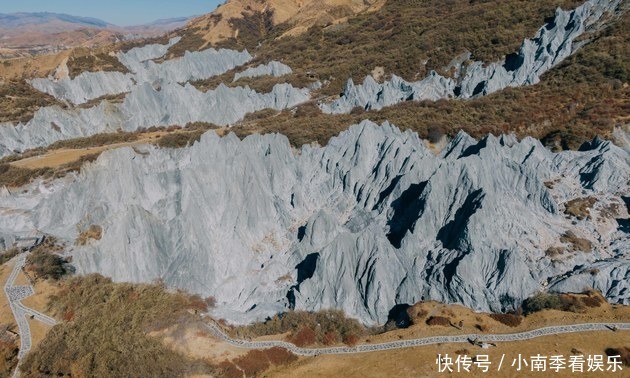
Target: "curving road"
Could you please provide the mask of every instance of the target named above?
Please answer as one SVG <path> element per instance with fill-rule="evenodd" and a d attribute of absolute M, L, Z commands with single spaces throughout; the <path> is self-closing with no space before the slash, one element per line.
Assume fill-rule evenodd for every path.
<path fill-rule="evenodd" d="M 34 294 L 34 290 L 32 286 L 16 286 L 15 281 L 26 261 L 27 253 L 22 253 L 16 257 L 15 264 L 4 286 L 4 291 L 17 324 L 21 343 L 18 354 L 18 359 L 22 359 L 28 352 L 31 348 L 32 344 L 30 328 L 27 318 L 28 316 L 50 326 L 54 326 L 57 322 L 53 318 L 25 306 L 21 302 L 21 300 Z M 19 370 L 17 367 L 12 377 L 19 377 Z"/>
<path fill-rule="evenodd" d="M 306 356 L 361 353 L 406 348 L 444 343 L 468 343 L 472 340 L 478 339 L 487 342 L 506 342 L 527 340 L 544 336 L 578 332 L 601 331 L 609 331 L 615 327 L 620 331 L 630 331 L 630 323 L 593 323 L 545 327 L 520 333 L 504 334 L 473 334 L 449 336 L 437 336 L 388 342 L 383 343 L 358 345 L 353 347 L 346 346 L 325 348 L 302 348 L 290 343 L 282 341 L 249 341 L 231 338 L 217 324 L 211 323 L 206 325 L 214 336 L 234 346 L 249 349 L 267 349 L 275 347 L 282 347 L 297 355 Z"/>
<path fill-rule="evenodd" d="M 478 339 L 487 342 L 501 342 L 522 341 L 544 336 L 579 332 L 602 331 L 610 331 L 614 329 L 621 331 L 630 331 L 630 323 L 591 323 L 571 325 L 551 326 L 519 333 L 505 334 L 471 334 L 447 336 L 438 336 L 353 346 L 344 346 L 324 348 L 302 348 L 288 342 L 280 341 L 249 341 L 230 337 L 214 321 L 205 325 L 214 336 L 234 346 L 247 349 L 267 349 L 275 347 L 284 348 L 297 355 L 308 356 L 339 354 L 350 354 L 389 350 L 414 347 L 444 343 L 468 343 L 472 340 Z M 21 341 L 21 345 L 18 357 L 21 359 L 30 349 L 31 345 L 30 328 L 25 316 L 30 316 L 48 325 L 52 326 L 57 323 L 55 319 L 23 305 L 21 300 L 33 294 L 33 288 L 29 286 L 15 286 L 14 283 L 20 270 L 24 266 L 27 253 L 18 256 L 13 269 L 4 287 L 5 292 L 18 325 Z M 15 378 L 19 374 L 16 368 Z"/>

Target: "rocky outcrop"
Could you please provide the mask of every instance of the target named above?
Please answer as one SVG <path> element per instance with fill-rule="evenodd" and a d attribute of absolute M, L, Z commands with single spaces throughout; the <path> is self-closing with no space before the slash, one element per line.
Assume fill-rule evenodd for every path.
<path fill-rule="evenodd" d="M 168 44 L 153 44 L 134 48 L 125 53 L 119 52 L 116 56 L 122 64 L 126 66 L 131 73 L 125 74 L 118 72 L 85 72 L 73 79 L 67 78 L 59 80 L 52 78 L 38 78 L 30 81 L 31 85 L 38 90 L 49 94 L 60 100 L 64 100 L 76 105 L 83 104 L 91 100 L 110 95 L 114 95 L 131 91 L 137 85 L 160 82 L 171 83 L 182 83 L 194 80 L 206 79 L 223 73 L 250 61 L 252 57 L 246 50 L 242 52 L 224 49 L 217 50 L 209 49 L 199 52 L 187 53 L 182 57 L 156 64 L 152 59 L 158 59 L 165 55 L 170 47 L 179 42 L 181 37 L 171 38 Z"/>
<path fill-rule="evenodd" d="M 135 74 L 135 78 L 138 83 L 152 83 L 156 81 L 183 83 L 190 81 L 207 79 L 207 78 L 219 75 L 248 62 L 253 58 L 245 49 L 241 52 L 225 49 L 216 50 L 211 48 L 197 52 L 186 52 L 183 57 L 165 61 L 161 63 L 156 63 L 151 60 L 140 62 L 129 60 L 120 60 Z"/>
<path fill-rule="evenodd" d="M 170 39 L 167 44 L 151 44 L 133 48 L 126 52 L 119 52 L 117 55 L 119 61 L 129 68 L 131 66 L 135 63 L 145 62 L 149 60 L 162 58 L 167 53 L 169 48 L 178 43 L 181 39 L 181 37 L 175 37 Z"/>
<path fill-rule="evenodd" d="M 310 97 L 308 89 L 297 89 L 288 84 L 276 84 L 270 93 L 260 94 L 248 88 L 237 87 L 231 88 L 221 84 L 217 89 L 206 92 L 201 92 L 191 85 L 170 84 L 162 87 L 159 91 L 147 83 L 130 94 L 120 108 L 125 115 L 124 130 L 135 130 L 154 126 L 185 125 L 191 122 L 207 122 L 219 125 L 230 125 L 242 119 L 245 114 L 265 109 L 283 110 L 307 101 Z"/>
<path fill-rule="evenodd" d="M 203 79 L 220 74 L 250 61 L 253 57 L 246 51 L 220 50 L 210 49 L 199 52 L 187 53 L 182 57 L 157 64 L 153 60 L 166 54 L 168 48 L 178 42 L 180 38 L 174 38 L 166 45 L 155 44 L 136 48 L 118 55 L 119 60 L 129 69 L 131 73 L 107 72 L 84 73 L 73 79 L 37 79 L 32 81 L 33 86 L 58 98 L 78 104 L 103 96 L 125 92 L 123 103 L 117 104 L 104 101 L 94 107 L 62 109 L 56 106 L 40 108 L 27 124 L 0 124 L 0 157 L 38 147 L 43 147 L 60 140 L 83 137 L 106 132 L 115 132 L 120 129 L 127 131 L 134 131 L 154 126 L 185 125 L 190 122 L 207 122 L 222 126 L 230 125 L 240 120 L 248 113 L 266 109 L 282 110 L 310 100 L 309 90 L 295 88 L 287 84 L 278 84 L 268 93 L 258 93 L 247 87 L 228 87 L 221 85 L 213 90 L 201 92 L 187 82 L 194 80 Z M 279 63 L 273 62 L 248 74 L 268 72 L 279 74 L 291 69 Z"/>
<path fill-rule="evenodd" d="M 97 106 L 85 109 L 78 108 L 66 110 L 58 107 L 45 107 L 36 112 L 34 118 L 26 124 L 0 124 L 0 157 L 33 148 L 47 146 L 59 140 L 84 137 L 99 133 L 114 132 L 120 129 L 127 131 L 134 131 L 153 126 L 185 125 L 190 122 L 208 122 L 218 125 L 227 126 L 240 120 L 248 113 L 264 109 L 282 110 L 306 101 L 310 98 L 308 89 L 298 89 L 286 84 L 278 84 L 268 93 L 258 93 L 248 88 L 237 87 L 231 88 L 221 85 L 217 89 L 202 93 L 190 84 L 182 85 L 175 83 L 164 84 L 158 89 L 147 83 L 134 87 L 121 104 L 114 104 L 104 101 Z"/>
<path fill-rule="evenodd" d="M 49 94 L 58 99 L 64 100 L 76 105 L 85 103 L 89 101 L 100 97 L 128 92 L 136 85 L 132 75 L 118 72 L 101 72 L 86 72 L 82 73 L 73 79 L 69 78 L 58 80 L 51 78 L 37 78 L 30 81 L 30 84 L 36 89 L 42 92 Z"/>
<path fill-rule="evenodd" d="M 331 103 L 319 104 L 322 111 L 333 114 L 348 113 L 355 107 L 367 109 L 378 109 L 405 101 L 418 100 L 434 100 L 446 98 L 457 98 L 464 99 L 482 96 L 507 88 L 535 84 L 539 82 L 541 75 L 558 64 L 573 53 L 584 43 L 575 40 L 598 24 L 606 13 L 614 14 L 619 6 L 621 0 L 589 0 L 571 12 L 557 9 L 554 20 L 544 25 L 538 32 L 534 38 L 525 40 L 518 52 L 508 55 L 501 62 L 487 63 L 478 61 L 468 65 L 457 59 L 452 63 L 457 71 L 454 79 L 443 77 L 434 72 L 420 82 L 407 82 L 396 76 L 382 84 L 375 82 L 371 77 L 367 77 L 362 85 L 356 85 L 349 79 L 341 98 Z"/>
<path fill-rule="evenodd" d="M 255 67 L 251 67 L 241 72 L 235 73 L 233 81 L 237 81 L 242 78 L 247 78 L 263 76 L 271 76 L 278 77 L 291 74 L 293 72 L 290 67 L 282 63 L 276 61 L 272 61 L 267 64 L 262 64 Z"/>
<path fill-rule="evenodd" d="M 284 135 L 252 135 L 241 141 L 233 135 L 221 138 L 211 131 L 190 148 L 174 150 L 145 147 L 141 154 L 129 148 L 107 151 L 94 163 L 86 165 L 78 177 L 36 185 L 24 192 L 0 194 L 0 227 L 5 235 L 39 230 L 73 242 L 81 230 L 95 223 L 103 228 L 102 239 L 74 249 L 73 262 L 81 273 L 98 272 L 122 281 L 149 282 L 161 277 L 168 285 L 218 299 L 215 315 L 240 324 L 292 308 L 304 310 L 339 308 L 366 323 L 384 322 L 392 306 L 430 299 L 466 305 L 476 310 L 504 311 L 514 308 L 526 297 L 544 288 L 581 292 L 586 284 L 602 291 L 611 301 L 630 304 L 629 264 L 630 238 L 615 220 L 629 217 L 624 205 L 609 223 L 613 228 L 598 227 L 599 218 L 611 216 L 593 210 L 591 219 L 574 219 L 563 212 L 565 202 L 578 197 L 594 196 L 603 208 L 629 195 L 630 154 L 608 142 L 596 140 L 578 152 L 551 153 L 536 140 L 488 136 L 478 142 L 462 132 L 436 157 L 413 132 L 402 132 L 387 123 L 381 127 L 366 121 L 333 138 L 326 147 L 305 146 L 295 154 Z M 573 251 L 562 236 L 569 232 L 592 243 L 588 251 Z M 563 251 L 557 256 L 548 253 L 551 246 Z"/>

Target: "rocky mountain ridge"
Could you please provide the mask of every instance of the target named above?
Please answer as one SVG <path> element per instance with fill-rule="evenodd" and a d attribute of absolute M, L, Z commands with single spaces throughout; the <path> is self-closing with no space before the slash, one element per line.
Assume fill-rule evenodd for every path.
<path fill-rule="evenodd" d="M 576 40 L 585 33 L 597 27 L 605 19 L 620 11 L 621 0 L 590 0 L 575 9 L 568 11 L 557 9 L 554 19 L 541 27 L 535 37 L 524 41 L 519 51 L 507 56 L 500 62 L 487 63 L 478 61 L 466 64 L 471 55 L 454 60 L 453 67 L 455 69 L 454 78 L 444 77 L 434 71 L 426 78 L 417 82 L 408 82 L 395 75 L 390 79 L 381 84 L 371 77 L 367 77 L 362 85 L 355 85 L 350 78 L 341 97 L 331 103 L 321 103 L 320 108 L 327 113 L 348 113 L 358 106 L 366 110 L 379 109 L 405 101 L 437 100 L 442 99 L 465 99 L 482 96 L 510 87 L 516 87 L 537 84 L 540 80 L 540 76 L 576 51 L 585 42 Z"/>
<path fill-rule="evenodd" d="M 462 304 L 476 310 L 504 311 L 516 308 L 524 298 L 542 289 L 580 291 L 587 285 L 600 290 L 613 302 L 629 304 L 630 240 L 622 227 L 628 219 L 627 198 L 630 191 L 630 155 L 609 142 L 597 140 L 580 152 L 552 153 L 531 137 L 519 142 L 510 136 L 488 137 L 478 142 L 462 132 L 436 157 L 415 134 L 367 122 L 350 128 L 323 148 L 304 146 L 296 155 L 282 135 L 251 136 L 240 142 L 234 135 L 222 138 L 208 132 L 192 147 L 176 150 L 146 148 L 139 151 L 127 148 L 104 153 L 94 164 L 87 165 L 78 177 L 32 187 L 25 193 L 4 192 L 0 201 L 0 227 L 7 235 L 38 230 L 72 242 L 80 231 L 95 223 L 103 228 L 103 238 L 84 247 L 74 246 L 73 261 L 80 273 L 99 272 L 120 281 L 147 282 L 162 278 L 168 285 L 218 299 L 214 315 L 236 323 L 248 322 L 292 308 L 306 310 L 338 308 L 366 323 L 384 322 L 393 305 L 432 299 Z M 588 219 L 579 220 L 562 212 L 569 201 L 589 196 L 597 199 Z"/>
<path fill-rule="evenodd" d="M 3 188 L 0 194 L 0 235 L 5 245 L 19 235 L 37 232 L 53 235 L 73 246 L 80 233 L 95 224 L 103 229 L 102 238 L 72 249 L 73 260 L 80 273 L 99 272 L 120 281 L 148 282 L 160 279 L 170 286 L 217 299 L 214 315 L 241 324 L 291 309 L 314 310 L 336 307 L 366 323 L 383 323 L 394 306 L 430 299 L 463 304 L 476 310 L 505 311 L 516 308 L 523 299 L 540 290 L 579 291 L 593 286 L 613 302 L 630 304 L 630 240 L 628 236 L 630 151 L 596 138 L 579 151 L 550 152 L 536 139 L 488 135 L 478 141 L 461 131 L 436 156 L 414 132 L 404 132 L 386 122 L 381 127 L 366 120 L 333 138 L 325 147 L 306 145 L 296 151 L 281 134 L 253 135 L 241 141 L 234 134 L 221 138 L 209 131 L 194 146 L 178 149 L 137 146 L 104 152 L 96 162 L 85 165 L 80 174 L 15 189 Z M 265 109 L 303 111 L 293 107 L 311 100 L 311 90 L 279 82 L 267 93 L 222 85 L 204 92 L 190 83 L 225 74 L 232 80 L 262 76 L 282 77 L 291 73 L 293 68 L 277 60 L 256 64 L 248 50 L 208 49 L 172 57 L 167 54 L 184 39 L 177 38 L 117 53 L 115 59 L 125 68 L 111 72 L 85 72 L 73 78 L 63 76 L 63 63 L 56 77 L 33 79 L 29 85 L 67 104 L 67 110 L 57 106 L 41 107 L 29 122 L 0 124 L 0 157 L 58 141 L 104 133 L 201 122 L 230 126 L 252 112 Z M 455 59 L 455 79 L 434 74 L 416 83 L 395 76 L 382 84 L 368 77 L 362 86 L 349 83 L 340 99 L 319 106 L 326 113 L 347 113 L 357 108 L 377 109 L 410 100 L 477 97 L 503 88 L 536 83 L 541 74 L 572 54 L 582 43 L 583 32 L 616 12 L 621 0 L 590 0 L 573 11 L 561 11 L 530 40 L 525 41 L 520 51 L 497 63 L 465 65 L 466 57 Z M 310 128 L 307 116 L 295 122 L 294 128 Z"/>
<path fill-rule="evenodd" d="M 29 122 L 15 125 L 8 123 L 0 124 L 0 156 L 48 145 L 58 140 L 89 136 L 94 134 L 119 130 L 134 131 L 155 126 L 185 125 L 191 122 L 208 122 L 217 125 L 229 125 L 241 120 L 246 114 L 265 109 L 280 110 L 293 107 L 310 99 L 310 90 L 295 88 L 288 84 L 278 84 L 268 93 L 260 94 L 246 87 L 229 87 L 222 85 L 213 90 L 203 92 L 190 85 L 190 81 L 203 79 L 221 74 L 249 62 L 253 57 L 246 51 L 237 51 L 211 48 L 199 52 L 187 53 L 182 57 L 158 63 L 152 61 L 163 56 L 171 46 L 178 42 L 180 38 L 173 38 L 166 44 L 155 44 L 134 48 L 125 53 L 120 52 L 116 57 L 130 72 L 86 72 L 74 78 L 46 78 L 34 79 L 29 82 L 34 88 L 74 105 L 79 105 L 106 96 L 122 94 L 124 99 L 120 104 L 103 100 L 92 106 L 63 109 L 57 106 L 40 108 Z M 274 61 L 264 68 L 246 70 L 243 74 L 249 76 L 272 74 L 291 69 Z"/>

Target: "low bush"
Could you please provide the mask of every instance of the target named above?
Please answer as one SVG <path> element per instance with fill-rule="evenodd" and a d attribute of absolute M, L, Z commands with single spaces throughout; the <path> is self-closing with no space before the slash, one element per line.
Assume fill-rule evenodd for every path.
<path fill-rule="evenodd" d="M 201 136 L 208 130 L 201 128 L 190 131 L 185 131 L 174 133 L 167 134 L 161 137 L 157 142 L 157 146 L 164 148 L 181 148 L 189 146 L 200 140 Z"/>
<path fill-rule="evenodd" d="M 578 198 L 568 201 L 565 205 L 565 214 L 575 217 L 580 220 L 586 219 L 590 214 L 590 210 L 597 201 L 596 197 L 587 197 L 583 198 Z"/>
<path fill-rule="evenodd" d="M 10 377 L 15 369 L 18 363 L 18 354 L 19 350 L 18 346 L 15 341 L 11 340 L 6 340 L 0 339 L 0 377 Z"/>
<path fill-rule="evenodd" d="M 590 252 L 592 249 L 592 242 L 587 239 L 581 238 L 577 236 L 574 232 L 569 230 L 564 233 L 560 238 L 561 243 L 567 243 L 571 246 L 571 250 L 573 251 Z"/>
<path fill-rule="evenodd" d="M 294 344 L 300 347 L 304 347 L 307 346 L 312 345 L 317 341 L 317 336 L 314 330 L 308 326 L 304 326 L 296 333 L 291 337 L 290 341 Z"/>
<path fill-rule="evenodd" d="M 493 319 L 501 323 L 510 327 L 516 327 L 521 324 L 522 320 L 522 317 L 517 315 L 511 314 L 506 314 L 508 313 L 504 314 L 490 314 L 489 316 Z"/>
<path fill-rule="evenodd" d="M 264 350 L 252 350 L 245 355 L 237 358 L 232 361 L 224 361 L 220 366 L 222 376 L 238 378 L 247 377 L 258 377 L 272 366 L 281 366 L 289 364 L 297 360 L 297 357 L 285 349 L 277 347 Z"/>
<path fill-rule="evenodd" d="M 75 244 L 81 246 L 88 244 L 92 240 L 100 240 L 102 237 L 102 227 L 98 225 L 91 225 L 89 228 L 81 232 L 78 237 Z"/>
<path fill-rule="evenodd" d="M 60 148 L 71 149 L 77 149 L 94 147 L 129 142 L 136 141 L 139 137 L 139 133 L 125 132 L 118 132 L 116 133 L 103 133 L 85 137 L 62 140 L 55 142 L 48 147 L 49 150 L 62 149 Z"/>
<path fill-rule="evenodd" d="M 75 54 L 67 61 L 67 65 L 69 72 L 69 77 L 74 78 L 83 72 L 114 71 L 124 73 L 129 73 L 128 69 L 114 56 L 104 53 L 93 54 L 85 51 L 85 54 L 77 52 L 82 49 L 77 49 Z"/>
<path fill-rule="evenodd" d="M 24 80 L 7 80 L 5 81 L 0 79 L 0 123 L 9 122 L 21 122 L 25 124 L 32 119 L 35 113 L 40 107 L 57 105 L 64 108 L 67 106 L 49 95 L 36 90 Z"/>
<path fill-rule="evenodd" d="M 448 318 L 440 316 L 431 316 L 426 320 L 426 324 L 430 326 L 450 326 L 451 322 Z"/>
<path fill-rule="evenodd" d="M 38 178 L 51 178 L 54 174 L 54 170 L 51 168 L 44 168 L 32 169 L 16 167 L 9 164 L 2 164 L 0 167 L 0 187 L 6 186 L 10 188 L 20 187 L 29 183 Z"/>
<path fill-rule="evenodd" d="M 34 272 L 37 278 L 58 280 L 69 272 L 66 267 L 67 260 L 57 255 L 47 253 L 42 251 L 38 251 L 30 254 L 27 258 L 28 269 Z"/>
<path fill-rule="evenodd" d="M 15 247 L 13 247 L 0 253 L 0 265 L 4 264 L 20 253 L 19 249 Z"/>
<path fill-rule="evenodd" d="M 238 337 L 255 337 L 267 335 L 275 335 L 289 333 L 289 341 L 303 345 L 320 344 L 328 345 L 351 341 L 370 332 L 355 319 L 347 318 L 341 310 L 325 310 L 317 312 L 292 311 L 274 316 L 263 322 L 235 328 L 232 332 Z"/>
<path fill-rule="evenodd" d="M 624 365 L 630 367 L 630 348 L 628 347 L 620 347 L 616 348 L 606 348 L 605 352 L 607 356 L 621 356 L 617 359 Z"/>
<path fill-rule="evenodd" d="M 580 294 L 550 293 L 539 293 L 525 300 L 522 305 L 523 313 L 527 315 L 543 310 L 548 309 L 579 313 L 583 312 L 589 307 L 599 307 L 606 302 L 602 295 L 594 290 L 590 290 Z"/>

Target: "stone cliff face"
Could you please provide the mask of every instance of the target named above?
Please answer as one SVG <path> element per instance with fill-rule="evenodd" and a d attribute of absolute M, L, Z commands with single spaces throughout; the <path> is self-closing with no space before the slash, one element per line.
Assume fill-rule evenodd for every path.
<path fill-rule="evenodd" d="M 478 310 L 504 311 L 514 308 L 526 297 L 543 288 L 581 292 L 588 284 L 602 291 L 611 301 L 630 304 L 630 237 L 623 227 L 629 215 L 623 200 L 629 196 L 630 155 L 608 142 L 597 140 L 579 152 L 551 153 L 536 140 L 489 136 L 478 141 L 461 132 L 438 157 L 431 154 L 416 134 L 365 122 L 350 128 L 323 148 L 306 146 L 295 154 L 284 135 L 251 136 L 240 142 L 234 135 L 220 138 L 210 131 L 194 146 L 179 150 L 146 148 L 142 155 L 129 148 L 106 152 L 94 163 L 86 166 L 78 177 L 33 188 L 22 195 L 4 192 L 0 198 L 0 228 L 10 235 L 37 229 L 72 242 L 80 231 L 95 223 L 103 227 L 103 238 L 85 247 L 73 247 L 74 262 L 80 273 L 99 272 L 117 280 L 150 282 L 161 277 L 168 285 L 218 299 L 215 315 L 240 324 L 292 308 L 306 310 L 339 308 L 367 323 L 384 322 L 393 305 L 429 299 L 460 303 Z M 589 196 L 597 199 L 589 219 L 578 220 L 563 213 L 566 201 Z M 586 239 L 591 245 L 583 251 L 576 251 L 574 238 Z M 552 246 L 564 252 L 557 256 L 545 254 Z"/>
<path fill-rule="evenodd" d="M 56 106 L 42 108 L 36 112 L 33 119 L 25 124 L 0 124 L 0 157 L 32 148 L 46 146 L 57 141 L 119 130 L 132 131 L 154 126 L 185 125 L 190 122 L 208 122 L 223 126 L 232 124 L 240 120 L 248 113 L 266 109 L 282 110 L 310 100 L 309 90 L 295 88 L 287 84 L 277 84 L 270 93 L 258 93 L 246 87 L 227 87 L 223 85 L 206 92 L 199 91 L 187 82 L 212 77 L 249 62 L 252 58 L 248 51 L 218 50 L 210 49 L 199 52 L 186 53 L 183 57 L 159 63 L 152 61 L 163 56 L 172 45 L 178 42 L 180 38 L 174 38 L 166 45 L 155 44 L 132 49 L 126 53 L 118 53 L 118 59 L 129 69 L 130 73 L 112 72 L 86 72 L 73 79 L 35 79 L 30 82 L 36 89 L 48 93 L 61 100 L 77 105 L 105 96 L 122 94 L 124 100 L 119 104 L 102 101 L 93 107 L 62 109 Z M 281 74 L 290 72 L 290 68 L 277 62 L 272 62 L 267 65 L 245 71 L 243 75 Z"/>
<path fill-rule="evenodd" d="M 590 0 L 570 12 L 557 9 L 554 20 L 544 25 L 533 38 L 524 41 L 519 51 L 504 58 L 502 62 L 486 63 L 479 61 L 464 65 L 465 58 L 453 67 L 457 70 L 456 78 L 447 78 L 433 72 L 424 80 L 416 82 L 408 82 L 396 76 L 380 85 L 369 76 L 362 85 L 356 85 L 349 79 L 341 98 L 333 102 L 320 104 L 321 111 L 333 114 L 348 113 L 357 106 L 367 110 L 378 109 L 405 101 L 436 100 L 446 98 L 466 99 L 486 95 L 508 87 L 538 84 L 541 75 L 569 56 L 584 43 L 575 40 L 587 31 L 597 27 L 601 21 L 615 13 L 621 4 L 621 0 Z"/>

